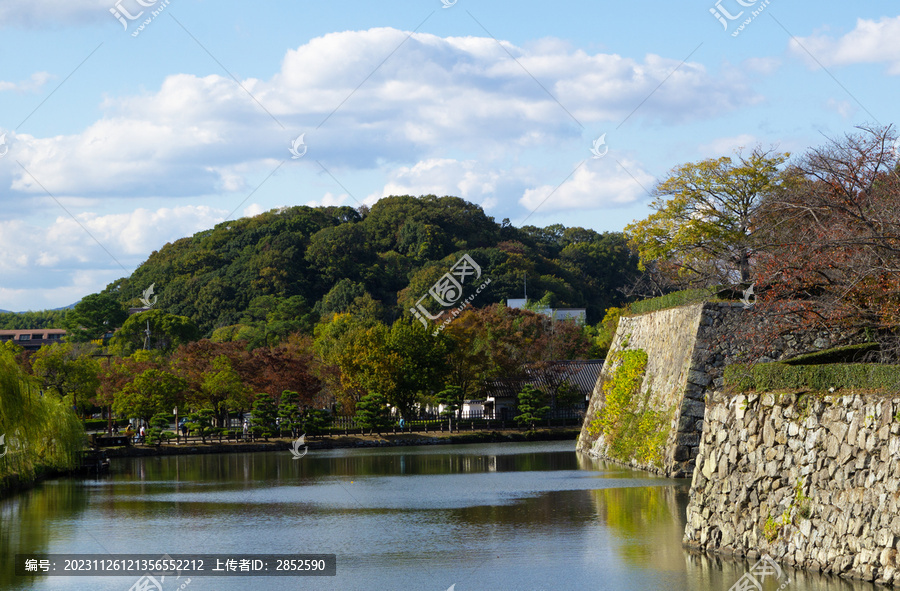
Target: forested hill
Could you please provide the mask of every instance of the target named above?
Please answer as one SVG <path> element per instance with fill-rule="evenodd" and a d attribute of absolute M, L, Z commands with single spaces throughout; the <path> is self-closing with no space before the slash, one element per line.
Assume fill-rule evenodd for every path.
<path fill-rule="evenodd" d="M 589 324 L 599 322 L 605 309 L 624 300 L 619 289 L 636 274 L 636 258 L 630 253 L 621 234 L 558 226 L 513 228 L 506 220 L 499 225 L 478 206 L 456 197 L 385 197 L 370 208 L 296 206 L 228 222 L 167 245 L 155 252 L 131 276 L 111 284 L 104 290 L 129 306 L 139 306 L 143 291 L 153 284 L 159 310 L 192 318 L 205 336 L 220 328 L 272 319 L 273 313 L 298 328 L 308 330 L 321 314 L 364 306 L 390 323 L 404 313 L 464 254 L 468 254 L 492 282 L 471 304 L 478 307 L 522 296 L 526 274 L 528 295 L 533 301 L 545 297 L 553 307 L 587 307 Z"/>

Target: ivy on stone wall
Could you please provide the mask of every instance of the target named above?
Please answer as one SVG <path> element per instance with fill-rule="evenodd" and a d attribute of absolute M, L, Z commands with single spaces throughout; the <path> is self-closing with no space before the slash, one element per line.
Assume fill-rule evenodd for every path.
<path fill-rule="evenodd" d="M 605 400 L 595 419 L 589 424 L 588 433 L 593 439 L 603 435 L 607 448 L 606 454 L 611 458 L 625 462 L 635 460 L 641 465 L 653 465 L 662 466 L 663 451 L 668 435 L 668 428 L 671 421 L 671 412 L 655 410 L 649 407 L 650 391 L 640 392 L 648 360 L 647 353 L 640 349 L 616 351 L 613 355 L 612 363 L 617 365 L 611 376 L 603 385 Z"/>

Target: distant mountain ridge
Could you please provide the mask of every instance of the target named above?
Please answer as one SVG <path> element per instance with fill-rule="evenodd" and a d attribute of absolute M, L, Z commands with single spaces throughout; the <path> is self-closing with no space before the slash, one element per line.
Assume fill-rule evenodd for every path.
<path fill-rule="evenodd" d="M 48 311 L 52 312 L 73 309 L 80 301 L 79 301 L 69 305 L 63 307 L 46 310 L 34 311 L 12 311 L 8 310 L 0 309 L 0 314 L 26 314 L 30 312 L 44 312 Z"/>

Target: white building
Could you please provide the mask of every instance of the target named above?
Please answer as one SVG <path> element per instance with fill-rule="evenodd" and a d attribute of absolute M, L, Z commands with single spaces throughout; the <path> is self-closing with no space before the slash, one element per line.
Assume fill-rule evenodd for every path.
<path fill-rule="evenodd" d="M 574 320 L 579 324 L 584 324 L 586 316 L 586 309 L 582 308 L 562 308 L 554 309 L 547 307 L 533 309 L 534 312 L 548 316 L 555 320 Z M 507 300 L 507 307 L 515 309 L 525 309 L 528 302 L 527 298 L 511 298 Z"/>

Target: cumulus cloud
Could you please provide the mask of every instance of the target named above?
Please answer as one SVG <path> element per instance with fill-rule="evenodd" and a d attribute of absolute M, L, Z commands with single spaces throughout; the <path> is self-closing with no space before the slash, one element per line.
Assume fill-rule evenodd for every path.
<path fill-rule="evenodd" d="M 389 179 L 382 190 L 369 196 L 365 202 L 372 203 L 383 197 L 391 195 L 426 195 L 431 194 L 439 196 L 452 195 L 480 204 L 485 210 L 497 206 L 499 195 L 521 193 L 525 188 L 531 173 L 524 168 L 502 169 L 474 160 L 459 161 L 454 159 L 438 158 L 430 158 L 408 167 L 399 167 L 392 171 Z"/>
<path fill-rule="evenodd" d="M 46 72 L 35 72 L 27 81 L 17 82 L 19 83 L 4 81 L 0 80 L 0 92 L 10 91 L 23 92 L 37 92 L 50 80 L 55 77 Z"/>
<path fill-rule="evenodd" d="M 350 205 L 354 207 L 358 204 L 352 202 L 352 200 L 348 194 L 335 195 L 329 192 L 326 192 L 321 200 L 311 200 L 306 202 L 305 205 L 312 207 L 324 207 Z"/>
<path fill-rule="evenodd" d="M 544 185 L 526 190 L 518 203 L 531 212 L 546 213 L 550 211 L 575 210 L 589 211 L 603 208 L 627 206 L 643 198 L 654 185 L 655 179 L 636 162 L 627 158 L 615 159 L 611 154 L 599 159 L 591 158 L 578 168 L 571 177 L 558 186 Z"/>
<path fill-rule="evenodd" d="M 744 67 L 753 72 L 765 75 L 771 75 L 781 67 L 781 59 L 773 57 L 756 57 L 744 60 L 742 63 Z"/>
<path fill-rule="evenodd" d="M 847 100 L 838 100 L 830 97 L 825 104 L 825 108 L 835 112 L 845 119 L 849 119 L 855 116 L 856 112 L 858 111 L 858 107 L 854 104 Z"/>
<path fill-rule="evenodd" d="M 896 17 L 883 17 L 879 20 L 858 19 L 855 28 L 845 35 L 838 37 L 821 34 L 791 40 L 789 46 L 791 51 L 805 59 L 813 67 L 818 67 L 815 61 L 810 58 L 807 51 L 824 66 L 840 66 L 864 63 L 886 63 L 890 75 L 900 75 L 900 16 Z"/>
<path fill-rule="evenodd" d="M 264 168 L 285 160 L 298 167 L 318 159 L 351 169 L 374 169 L 386 163 L 408 163 L 440 158 L 453 151 L 478 154 L 560 144 L 580 137 L 579 123 L 620 122 L 646 99 L 633 118 L 668 124 L 725 113 L 757 99 L 733 72 L 713 75 L 700 64 L 654 55 L 640 59 L 568 49 L 564 44 L 545 42 L 526 49 L 503 43 L 515 61 L 491 37 L 442 37 L 417 32 L 380 68 L 378 64 L 410 34 L 390 27 L 327 34 L 286 53 L 280 69 L 270 80 L 246 79 L 241 83 L 253 98 L 226 76 L 169 75 L 155 93 L 106 99 L 103 117 L 78 134 L 42 138 L 19 134 L 12 149 L 25 169 L 0 161 L 0 181 L 19 193 L 40 193 L 43 189 L 67 195 L 197 195 L 241 188 L 241 171 Z M 288 146 L 302 132 L 309 150 L 304 160 L 291 160 Z M 532 74 L 553 94 L 551 98 L 532 78 Z M 664 79 L 664 91 L 653 92 Z"/>
<path fill-rule="evenodd" d="M 743 149 L 748 152 L 760 143 L 756 137 L 750 134 L 742 134 L 735 136 L 719 138 L 713 141 L 699 146 L 699 151 L 702 156 L 706 158 L 718 158 L 724 156 L 731 156 L 737 151 Z"/>
<path fill-rule="evenodd" d="M 86 213 L 75 217 L 59 216 L 48 228 L 37 227 L 20 220 L 0 221 L 0 309 L 20 310 L 56 307 L 59 301 L 75 301 L 81 294 L 99 291 L 109 282 L 130 272 L 146 258 L 147 254 L 166 243 L 208 228 L 225 219 L 228 212 L 206 206 L 182 206 L 152 210 L 141 208 L 129 213 L 102 215 Z M 57 285 L 59 275 L 69 275 L 71 284 L 57 289 L 72 294 L 75 299 L 69 300 L 52 290 L 44 291 L 45 285 Z M 39 305 L 31 300 L 37 291 L 47 300 Z"/>
<path fill-rule="evenodd" d="M 40 277 L 22 277 L 20 281 L 0 280 L 0 309 L 17 312 L 52 309 L 73 304 L 80 300 L 85 294 L 93 293 L 122 276 L 121 272 L 76 270 L 67 275 L 68 281 L 62 284 L 57 280 L 51 283 L 42 281 Z"/>

